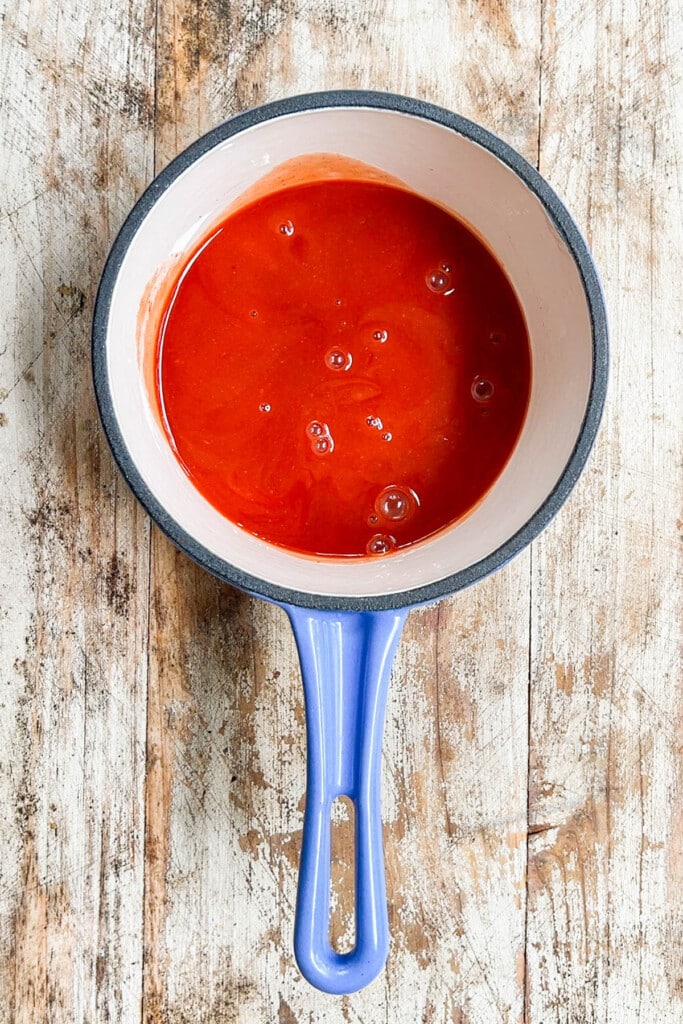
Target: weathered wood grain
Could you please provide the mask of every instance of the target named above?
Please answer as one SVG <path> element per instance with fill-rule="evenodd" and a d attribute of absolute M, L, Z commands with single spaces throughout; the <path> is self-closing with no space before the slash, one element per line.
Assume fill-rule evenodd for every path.
<path fill-rule="evenodd" d="M 5 6 L 0 39 L 1 197 L 0 489 L 2 543 L 0 676 L 1 688 L 0 1021 L 9 1022 L 136 1020 L 141 994 L 144 746 L 148 602 L 148 526 L 115 472 L 97 420 L 89 372 L 90 311 L 102 263 L 114 232 L 152 170 L 153 52 L 148 45 L 152 8 L 99 2 L 61 3 L 20 2 Z"/>
<path fill-rule="evenodd" d="M 160 0 L 139 3 L 20 0 L 4 8 L 0 40 L 0 532 L 3 548 L 0 583 L 0 1022 L 100 1022 L 185 1024 L 393 1022 L 674 1024 L 683 1018 L 683 815 L 680 540 L 681 520 L 681 271 L 683 240 L 678 140 L 682 137 L 680 18 L 667 0 L 569 4 L 568 0 L 466 1 Z M 418 95 L 459 111 L 498 132 L 534 162 L 568 200 L 598 259 L 612 319 L 613 367 L 607 420 L 591 465 L 566 509 L 529 554 L 477 588 L 410 616 L 394 670 L 386 732 L 384 810 L 392 948 L 386 972 L 367 991 L 339 1000 L 314 992 L 296 971 L 290 946 L 304 795 L 305 741 L 299 669 L 284 613 L 218 584 L 174 550 L 146 521 L 115 471 L 97 422 L 88 370 L 89 315 L 104 255 L 127 210 L 154 172 L 200 134 L 242 108 L 290 93 L 330 87 L 373 87 Z M 351 859 L 348 837 L 339 839 L 336 931 L 348 942 Z"/>
<path fill-rule="evenodd" d="M 673 5 L 620 3 L 584 6 L 579 17 L 567 4 L 544 3 L 540 168 L 565 194 L 588 237 L 602 273 L 612 328 L 612 376 L 606 420 L 594 459 L 566 509 L 533 550 L 532 621 L 528 971 L 528 1020 L 577 1024 L 592 1021 L 665 1024 L 683 1019 L 681 776 L 681 450 L 681 274 L 683 270 L 683 221 L 680 202 L 681 52 Z"/>

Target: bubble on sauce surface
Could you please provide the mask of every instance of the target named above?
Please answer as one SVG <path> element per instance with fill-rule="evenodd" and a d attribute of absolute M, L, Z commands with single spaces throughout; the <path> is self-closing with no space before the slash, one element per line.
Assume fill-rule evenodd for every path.
<path fill-rule="evenodd" d="M 452 270 L 452 266 L 447 262 L 443 261 L 440 265 L 439 269 L 445 274 L 450 274 Z"/>
<path fill-rule="evenodd" d="M 336 371 L 347 370 L 352 366 L 352 355 L 341 350 L 342 349 L 333 348 L 328 351 L 325 356 L 325 362 L 328 368 Z"/>
<path fill-rule="evenodd" d="M 295 230 L 293 222 L 290 220 L 286 220 L 279 225 L 279 233 L 287 237 L 290 237 L 294 234 Z"/>
<path fill-rule="evenodd" d="M 391 432 L 387 431 L 388 432 L 384 432 L 381 436 L 381 439 L 386 442 L 390 442 L 392 440 L 393 436 Z"/>
<path fill-rule="evenodd" d="M 366 419 L 366 425 L 371 428 L 379 430 L 383 430 L 383 423 L 380 417 L 369 415 Z"/>
<path fill-rule="evenodd" d="M 505 339 L 505 334 L 501 331 L 494 330 L 490 332 L 489 337 L 490 342 L 495 345 L 501 344 Z"/>
<path fill-rule="evenodd" d="M 441 293 L 445 292 L 449 284 L 449 278 L 441 269 L 429 271 L 426 277 L 426 282 L 429 289 L 435 293 Z"/>
<path fill-rule="evenodd" d="M 307 425 L 306 430 L 307 435 L 313 438 L 325 435 L 328 431 L 326 424 L 316 420 L 313 420 Z"/>
<path fill-rule="evenodd" d="M 379 517 L 374 513 L 369 515 L 367 522 L 369 526 L 374 526 L 379 522 Z"/>
<path fill-rule="evenodd" d="M 375 510 L 382 519 L 392 522 L 399 522 L 404 521 L 411 517 L 420 503 L 419 497 L 413 489 L 396 485 L 389 485 L 380 492 L 375 501 Z"/>
<path fill-rule="evenodd" d="M 381 343 L 385 343 L 388 339 L 388 331 L 384 329 L 379 329 L 374 331 L 373 335 L 373 339 Z"/>
<path fill-rule="evenodd" d="M 259 406 L 259 411 L 263 412 L 264 413 L 269 413 L 271 410 L 271 405 L 268 403 L 261 403 Z"/>
<path fill-rule="evenodd" d="M 474 380 L 471 387 L 471 393 L 474 399 L 479 402 L 484 402 L 488 401 L 492 398 L 495 389 L 493 383 L 488 379 L 477 375 Z"/>
<path fill-rule="evenodd" d="M 369 539 L 366 549 L 368 554 L 375 555 L 381 555 L 386 554 L 393 550 L 396 546 L 395 538 L 387 534 L 377 533 Z"/>
<path fill-rule="evenodd" d="M 252 318 L 256 318 L 258 315 L 258 311 L 256 310 L 252 310 L 250 311 L 250 315 Z"/>
<path fill-rule="evenodd" d="M 334 449 L 334 442 L 331 436 L 328 434 L 316 438 L 312 440 L 312 449 L 315 454 L 319 456 L 323 456 L 331 453 Z"/>

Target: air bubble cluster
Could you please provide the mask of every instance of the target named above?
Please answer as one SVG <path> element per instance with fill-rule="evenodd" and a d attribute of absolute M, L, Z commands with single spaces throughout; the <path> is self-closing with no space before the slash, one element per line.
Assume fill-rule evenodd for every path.
<path fill-rule="evenodd" d="M 426 275 L 426 283 L 428 288 L 436 294 L 451 295 L 455 290 L 452 284 L 452 265 L 446 261 L 443 261 L 435 268 L 428 271 Z"/>
<path fill-rule="evenodd" d="M 317 456 L 321 457 L 330 454 L 334 449 L 334 441 L 329 428 L 328 424 L 317 420 L 313 420 L 306 426 L 306 434 L 309 440 L 312 452 Z"/>
<path fill-rule="evenodd" d="M 381 530 L 404 524 L 412 517 L 420 505 L 420 500 L 416 492 L 409 487 L 392 484 L 383 488 L 376 497 L 374 504 L 374 509 L 367 518 L 367 524 L 372 528 Z M 387 532 L 376 532 L 370 538 L 366 547 L 367 553 L 371 555 L 385 555 L 397 547 L 396 537 Z"/>
<path fill-rule="evenodd" d="M 383 423 L 380 417 L 372 415 L 369 415 L 366 419 L 366 425 L 371 428 L 379 430 L 383 430 Z"/>

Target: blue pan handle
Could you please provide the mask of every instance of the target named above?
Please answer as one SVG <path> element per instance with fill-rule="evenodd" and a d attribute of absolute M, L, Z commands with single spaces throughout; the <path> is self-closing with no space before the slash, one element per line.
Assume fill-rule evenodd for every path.
<path fill-rule="evenodd" d="M 386 960 L 389 942 L 380 799 L 381 750 L 387 691 L 393 657 L 408 610 L 356 613 L 315 611 L 285 605 L 293 627 L 302 667 L 307 723 L 307 790 L 294 937 L 295 958 L 304 977 L 319 990 L 338 995 L 355 992 L 371 982 L 381 971 Z M 330 945 L 330 818 L 333 801 L 342 795 L 353 800 L 355 811 L 355 841 L 356 947 L 347 954 L 338 954 Z"/>

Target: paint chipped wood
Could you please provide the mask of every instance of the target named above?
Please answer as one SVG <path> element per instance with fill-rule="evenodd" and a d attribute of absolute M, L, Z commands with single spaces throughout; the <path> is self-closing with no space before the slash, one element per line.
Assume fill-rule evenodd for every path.
<path fill-rule="evenodd" d="M 682 134 L 680 27 L 670 4 L 571 4 L 565 0 L 430 5 L 398 0 L 372 2 L 145 0 L 139 3 L 20 0 L 6 7 L 0 35 L 2 302 L 0 337 L 1 625 L 0 1022 L 118 1021 L 125 1024 L 349 1022 L 674 1024 L 683 1018 L 683 821 L 680 542 L 680 390 L 673 370 L 681 355 L 683 233 L 677 140 Z M 473 590 L 410 615 L 393 674 L 384 755 L 384 819 L 392 948 L 386 973 L 363 993 L 335 1001 L 308 988 L 294 966 L 291 944 L 305 777 L 304 717 L 294 645 L 285 615 L 211 580 L 150 527 L 114 468 L 97 422 L 88 371 L 89 318 L 104 255 L 132 202 L 159 168 L 196 137 L 239 109 L 286 94 L 328 87 L 381 87 L 441 103 L 492 128 L 533 161 L 567 200 L 597 257 L 612 319 L 613 359 L 608 411 L 595 455 L 569 504 L 533 550 Z M 335 937 L 349 935 L 350 849 L 340 825 Z"/>

